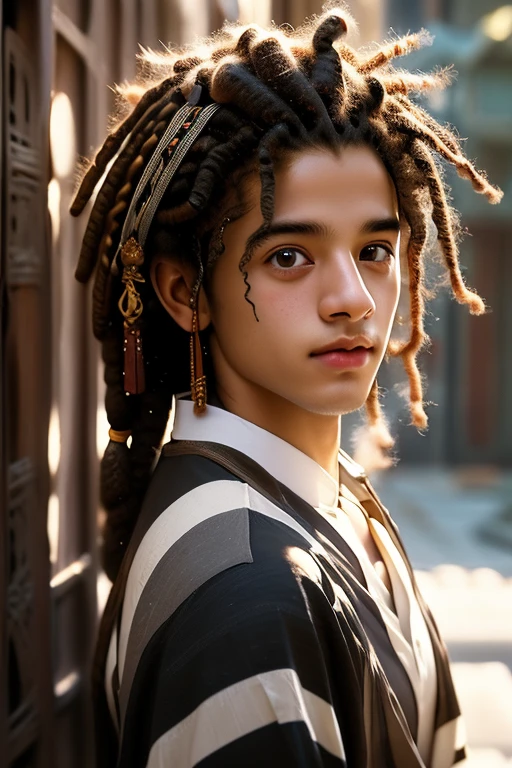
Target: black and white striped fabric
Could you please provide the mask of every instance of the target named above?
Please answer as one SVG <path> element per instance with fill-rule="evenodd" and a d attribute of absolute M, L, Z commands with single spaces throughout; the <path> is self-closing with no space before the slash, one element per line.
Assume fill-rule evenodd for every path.
<path fill-rule="evenodd" d="M 437 677 L 435 719 L 428 759 L 418 748 L 419 705 L 409 675 L 395 648 L 354 551 L 317 509 L 247 456 L 232 447 L 182 439 L 165 446 L 156 469 L 131 546 L 133 555 L 125 582 L 122 608 L 111 636 L 105 671 L 105 691 L 117 735 L 119 768 L 225 768 L 229 766 L 375 768 L 444 768 L 463 764 L 465 754 L 462 723 L 450 675 L 446 653 L 427 607 L 417 598 L 431 638 Z M 365 480 L 351 479 L 369 514 L 383 525 L 401 548 L 396 530 Z"/>

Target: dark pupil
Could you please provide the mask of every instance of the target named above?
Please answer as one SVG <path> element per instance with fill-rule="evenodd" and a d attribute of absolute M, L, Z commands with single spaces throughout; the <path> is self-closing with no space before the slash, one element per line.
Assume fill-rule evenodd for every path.
<path fill-rule="evenodd" d="M 371 245 L 370 246 L 366 246 L 363 250 L 362 254 L 365 259 L 376 259 L 378 252 L 379 246 Z"/>
<path fill-rule="evenodd" d="M 288 267 L 292 266 L 295 262 L 296 257 L 294 251 L 288 250 L 281 250 L 276 255 L 276 260 L 280 267 Z"/>

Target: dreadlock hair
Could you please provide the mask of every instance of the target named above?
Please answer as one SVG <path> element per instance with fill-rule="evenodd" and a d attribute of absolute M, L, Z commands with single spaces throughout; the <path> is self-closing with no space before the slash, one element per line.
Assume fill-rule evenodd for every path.
<path fill-rule="evenodd" d="M 222 251 L 223 213 L 218 203 L 249 168 L 260 170 L 263 229 L 273 217 L 275 172 L 284 155 L 307 147 L 339 148 L 349 144 L 368 145 L 377 152 L 395 183 L 403 222 L 409 230 L 407 261 L 410 301 L 410 339 L 389 344 L 388 354 L 401 357 L 409 380 L 411 423 L 421 430 L 427 426 L 417 355 L 428 340 L 423 324 L 424 303 L 428 293 L 424 284 L 424 262 L 430 219 L 434 222 L 454 296 L 475 315 L 486 311 L 482 299 L 465 285 L 458 265 L 457 218 L 449 206 L 440 168 L 440 160 L 450 164 L 493 204 L 503 196 L 463 154 L 457 137 L 410 99 L 409 94 L 447 85 L 448 74 L 414 75 L 393 67 L 390 61 L 422 45 L 428 38 L 425 32 L 412 34 L 363 52 L 348 45 L 344 37 L 352 20 L 345 10 L 331 9 L 297 30 L 231 25 L 199 45 L 177 51 L 143 51 L 144 69 L 150 80 L 118 89 L 122 100 L 133 109 L 109 135 L 83 179 L 72 206 L 72 215 L 79 215 L 102 179 L 89 219 L 75 276 L 86 283 L 95 269 L 93 300 L 93 331 L 102 342 L 106 386 L 106 413 L 113 430 L 131 430 L 131 446 L 108 447 L 102 462 L 101 495 L 107 518 L 104 534 L 104 567 L 109 577 L 114 579 L 131 533 L 167 423 L 173 393 L 188 389 L 188 338 L 160 305 L 148 279 L 142 288 L 144 304 L 143 322 L 146 392 L 127 398 L 123 388 L 122 319 L 116 305 L 123 288 L 113 260 L 130 199 L 155 147 L 172 118 L 198 83 L 202 88 L 201 103 L 221 105 L 193 145 L 165 192 L 146 242 L 143 272 L 147 276 L 152 253 L 168 251 L 205 268 L 205 276 Z M 386 448 L 393 443 L 383 421 L 376 380 L 367 401 L 367 418 Z M 246 268 L 250 248 L 240 266 L 250 302 Z"/>

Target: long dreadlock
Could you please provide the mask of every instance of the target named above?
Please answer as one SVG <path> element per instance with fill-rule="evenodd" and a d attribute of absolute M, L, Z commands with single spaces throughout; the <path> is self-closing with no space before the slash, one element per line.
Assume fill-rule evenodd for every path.
<path fill-rule="evenodd" d="M 426 33 L 412 34 L 382 45 L 370 53 L 353 49 L 344 39 L 351 19 L 344 10 L 330 10 L 297 30 L 230 25 L 201 45 L 179 51 L 144 52 L 145 70 L 153 73 L 153 81 L 118 89 L 126 104 L 136 104 L 130 114 L 109 135 L 83 179 L 70 212 L 80 214 L 103 176 L 89 219 L 75 276 L 85 283 L 95 270 L 92 329 L 102 343 L 105 370 L 107 415 L 113 430 L 131 430 L 132 443 L 104 453 L 101 482 L 102 502 L 108 514 L 104 537 L 104 566 L 109 577 L 114 578 L 131 533 L 166 426 L 173 393 L 187 389 L 187 337 L 162 308 L 147 279 L 144 288 L 144 328 L 146 392 L 127 398 L 123 388 L 122 321 L 116 306 L 123 288 L 113 262 L 130 199 L 157 142 L 196 84 L 202 85 L 202 103 L 222 104 L 193 146 L 166 191 L 151 229 L 143 271 L 147 275 L 152 252 L 177 252 L 184 258 L 210 268 L 223 250 L 218 200 L 224 199 L 230 182 L 250 167 L 260 169 L 263 228 L 273 217 L 275 170 L 284 153 L 310 146 L 338 147 L 349 144 L 369 145 L 379 154 L 396 186 L 402 217 L 410 232 L 407 249 L 411 329 L 409 341 L 390 343 L 388 354 L 401 357 L 409 380 L 411 421 L 418 429 L 427 425 L 422 399 L 422 382 L 415 358 L 428 339 L 422 322 L 426 292 L 423 267 L 429 221 L 433 219 L 456 301 L 467 305 L 473 315 L 486 311 L 482 299 L 465 285 L 459 268 L 456 238 L 457 218 L 450 208 L 438 167 L 439 160 L 449 163 L 493 204 L 503 195 L 465 157 L 456 136 L 412 101 L 408 94 L 447 85 L 449 74 L 415 75 L 393 68 L 390 62 L 425 43 Z M 383 422 L 375 380 L 366 404 L 369 424 L 382 429 Z M 250 253 L 240 265 L 249 301 L 246 263 Z M 381 429 L 384 445 L 393 444 L 388 433 Z"/>

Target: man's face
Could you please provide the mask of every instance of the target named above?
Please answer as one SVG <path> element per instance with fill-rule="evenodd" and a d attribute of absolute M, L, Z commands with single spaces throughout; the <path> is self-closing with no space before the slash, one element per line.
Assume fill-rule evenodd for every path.
<path fill-rule="evenodd" d="M 247 183 L 246 196 L 251 209 L 243 217 L 227 225 L 224 235 L 225 251 L 214 268 L 208 296 L 212 322 L 211 349 L 219 393 L 225 392 L 232 399 L 251 395 L 274 403 L 281 398 L 313 414 L 338 415 L 351 412 L 364 404 L 385 352 L 398 302 L 400 287 L 398 209 L 393 183 L 376 153 L 365 147 L 346 147 L 338 153 L 317 149 L 300 152 L 276 173 L 275 213 L 269 234 L 257 244 L 246 267 L 250 288 L 249 299 L 254 303 L 259 323 L 244 296 L 246 288 L 238 266 L 249 238 L 263 223 L 259 205 L 260 183 L 253 176 Z M 355 345 L 359 348 L 350 352 L 342 350 Z"/>

